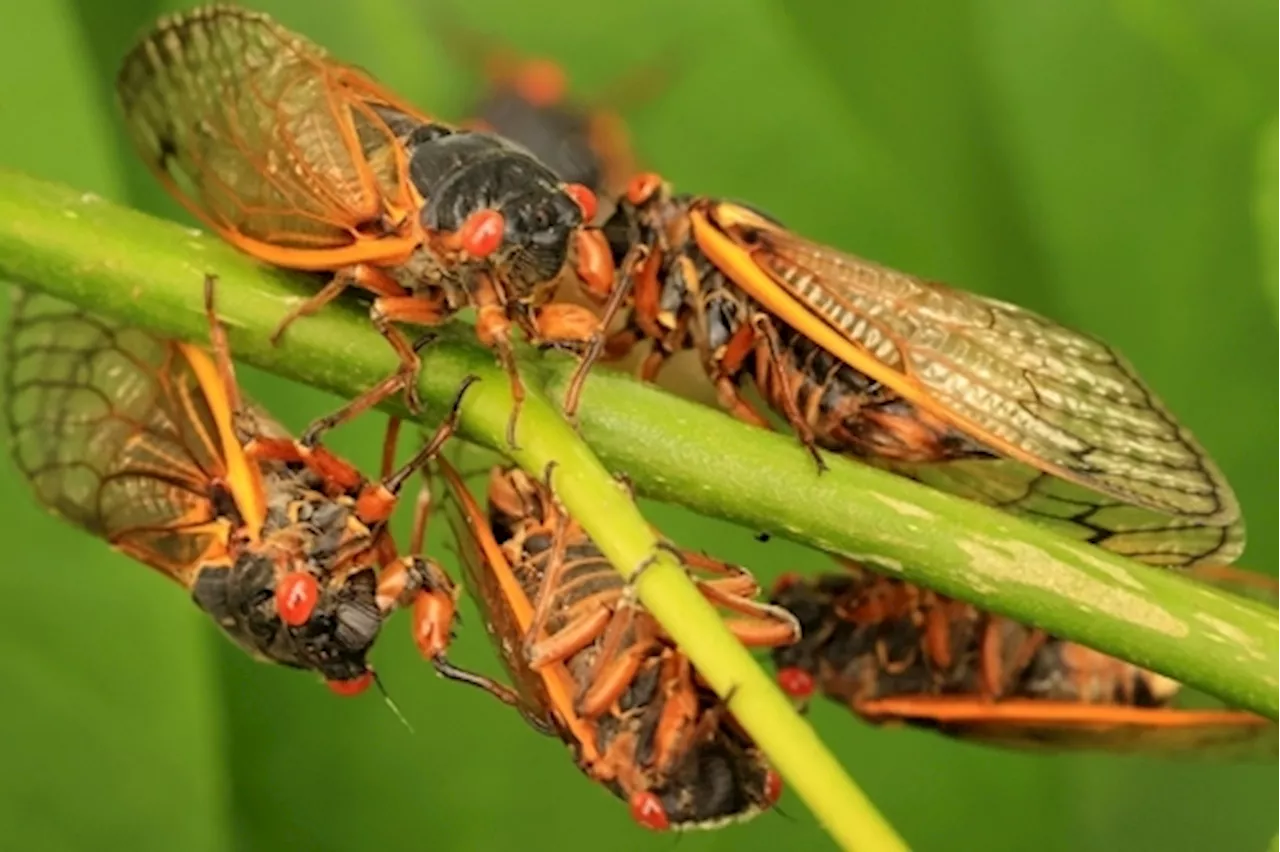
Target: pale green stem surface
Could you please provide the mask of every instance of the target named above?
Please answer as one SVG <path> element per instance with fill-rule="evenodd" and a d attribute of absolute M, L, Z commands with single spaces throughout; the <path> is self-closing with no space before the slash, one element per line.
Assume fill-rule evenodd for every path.
<path fill-rule="evenodd" d="M 354 396 L 394 370 L 396 358 L 360 311 L 333 306 L 291 327 L 280 347 L 271 347 L 267 337 L 286 309 L 316 287 L 300 277 L 260 267 L 212 237 L 112 205 L 98 198 L 0 171 L 0 276 L 167 336 L 206 341 L 201 285 L 206 273 L 218 274 L 218 309 L 237 359 L 339 394 Z M 465 438 L 504 452 L 534 476 L 541 477 L 550 461 L 557 462 L 554 482 L 558 496 L 615 567 L 627 576 L 654 554 L 658 558 L 637 580 L 639 597 L 720 695 L 731 695 L 730 708 L 794 790 L 844 849 L 893 852 L 907 847 L 844 772 L 814 732 L 732 634 L 670 556 L 656 549 L 657 539 L 626 492 L 536 388 L 531 388 L 520 418 L 516 451 L 505 446 L 504 435 L 511 407 L 509 383 L 490 352 L 476 345 L 469 329 L 442 329 L 441 340 L 425 351 L 421 393 L 430 415 L 439 416 L 467 374 L 481 378 L 465 396 L 460 432 Z"/>

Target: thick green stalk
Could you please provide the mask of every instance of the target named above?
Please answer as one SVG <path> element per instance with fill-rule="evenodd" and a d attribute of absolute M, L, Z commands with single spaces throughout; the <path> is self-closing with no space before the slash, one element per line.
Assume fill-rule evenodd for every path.
<path fill-rule="evenodd" d="M 203 340 L 207 333 L 201 299 L 204 274 L 218 274 L 218 308 L 237 358 L 328 390 L 352 396 L 394 370 L 395 357 L 361 312 L 335 306 L 291 327 L 281 347 L 270 346 L 267 336 L 290 304 L 314 290 L 314 282 L 258 266 L 212 237 L 113 206 L 97 198 L 0 171 L 0 275 L 91 309 L 169 336 Z M 652 563 L 636 581 L 639 597 L 720 695 L 729 696 L 731 709 L 780 772 L 844 849 L 893 851 L 905 846 L 733 635 L 669 554 L 658 549 L 656 538 L 628 494 L 538 390 L 531 387 L 519 420 L 516 449 L 506 446 L 504 435 L 512 404 L 509 382 L 490 353 L 448 328 L 424 356 L 422 394 L 432 413 L 439 414 L 467 375 L 479 378 L 464 398 L 460 427 L 462 436 L 505 453 L 533 475 L 541 477 L 550 462 L 556 461 L 554 484 L 559 498 L 612 562 L 627 577 L 646 561 Z"/>
<path fill-rule="evenodd" d="M 719 412 L 680 400 L 620 375 L 598 370 L 585 387 L 580 427 L 584 439 L 612 470 L 626 472 L 641 493 L 856 558 L 873 554 L 877 565 L 922 584 L 1137 663 L 1275 719 L 1280 712 L 1277 683 L 1280 630 L 1276 610 L 1064 538 L 1028 522 L 843 459 L 831 458 L 831 471 L 817 477 L 810 460 L 792 438 L 740 425 Z M 393 369 L 391 351 L 358 312 L 335 308 L 295 325 L 281 349 L 271 347 L 264 334 L 301 292 L 296 277 L 254 265 L 211 238 L 56 187 L 0 172 L 0 274 L 42 287 L 83 305 L 171 334 L 202 338 L 204 320 L 192 310 L 200 276 L 214 269 L 224 278 L 223 310 L 234 327 L 236 354 L 250 363 L 334 392 L 352 396 Z M 446 328 L 424 355 L 423 396 L 439 412 L 465 373 L 493 370 L 491 355 L 476 345 L 468 328 Z M 573 366 L 569 359 L 547 358 L 539 369 L 558 395 Z M 467 421 L 463 435 L 501 451 L 501 438 L 480 432 Z"/>

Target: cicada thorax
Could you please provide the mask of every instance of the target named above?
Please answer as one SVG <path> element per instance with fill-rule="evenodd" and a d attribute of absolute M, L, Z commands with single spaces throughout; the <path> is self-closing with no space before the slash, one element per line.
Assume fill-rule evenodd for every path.
<path fill-rule="evenodd" d="M 584 225 L 584 206 L 565 191 L 565 184 L 529 153 L 495 134 L 451 130 L 434 123 L 417 128 L 405 137 L 410 178 L 424 202 L 419 216 L 427 237 L 428 254 L 410 265 L 408 284 L 419 287 L 442 281 L 464 292 L 450 295 L 455 308 L 473 302 L 478 276 L 489 270 L 504 289 L 503 302 L 536 305 L 544 302 L 576 250 L 574 241 Z"/>
<path fill-rule="evenodd" d="M 213 312 L 213 280 L 206 280 L 206 304 L 214 353 L 96 317 L 52 298 L 19 293 L 7 328 L 6 413 L 16 463 L 40 501 L 62 517 L 181 584 L 234 642 L 259 659 L 319 673 L 341 694 L 354 694 L 373 680 L 366 657 L 386 617 L 399 606 L 415 606 L 415 634 L 427 655 L 442 653 L 452 614 L 453 586 L 437 567 L 415 556 L 400 558 L 387 526 L 406 468 L 373 482 L 321 446 L 300 444 L 258 407 L 240 398 L 223 331 Z"/>
<path fill-rule="evenodd" d="M 1012 746 L 1181 751 L 1232 744 L 1256 747 L 1275 736 L 1263 718 L 1233 710 L 1191 710 L 1175 706 L 1182 684 L 1143 668 L 902 581 L 881 577 L 855 567 L 852 571 L 808 579 L 786 576 L 776 586 L 772 601 L 790 610 L 802 624 L 802 641 L 774 651 L 780 686 L 802 704 L 818 692 L 844 705 L 868 721 L 934 729 L 953 736 Z"/>
<path fill-rule="evenodd" d="M 451 468 L 441 465 L 475 546 L 467 561 L 467 579 L 484 606 L 488 629 L 497 641 L 503 661 L 525 700 L 524 715 L 553 730 L 570 746 L 582 771 L 629 803 L 635 821 L 654 829 L 708 828 L 749 818 L 773 804 L 780 793 L 780 780 L 713 691 L 709 689 L 635 598 L 629 587 L 575 522 L 565 516 L 546 487 L 514 469 L 494 469 L 490 479 L 488 515 L 484 517 Z M 480 565 L 476 551 L 489 554 L 489 565 Z"/>

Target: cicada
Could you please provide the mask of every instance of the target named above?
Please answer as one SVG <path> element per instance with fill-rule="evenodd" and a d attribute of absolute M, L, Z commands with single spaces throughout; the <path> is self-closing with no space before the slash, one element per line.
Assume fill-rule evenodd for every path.
<path fill-rule="evenodd" d="M 466 306 L 476 308 L 478 338 L 495 349 L 510 376 L 517 407 L 524 394 L 511 351 L 511 325 L 520 327 L 532 341 L 586 351 L 601 333 L 598 318 L 579 306 L 547 304 L 560 276 L 574 271 L 593 292 L 612 287 L 614 265 L 600 233 L 586 226 L 595 214 L 595 194 L 580 184 L 565 183 L 527 151 L 497 135 L 459 129 L 422 113 L 357 68 L 336 61 L 321 48 L 262 14 L 215 4 L 162 19 L 125 59 L 116 82 L 119 99 L 133 144 L 167 189 L 192 213 L 235 247 L 265 262 L 292 269 L 333 273 L 332 281 L 283 317 L 273 340 L 296 318 L 315 312 L 353 283 L 375 294 L 371 319 L 401 359 L 397 372 L 303 435 L 308 444 L 322 431 L 404 390 L 409 407 L 417 409 L 418 352 L 393 323 L 436 325 Z M 514 413 L 508 436 L 514 444 Z"/>
<path fill-rule="evenodd" d="M 649 97 L 655 88 L 653 73 L 630 74 L 608 86 L 607 91 L 589 100 L 573 96 L 566 71 L 554 59 L 523 54 L 508 45 L 462 25 L 447 8 L 433 8 L 432 28 L 459 65 L 482 70 L 486 88 L 470 108 L 463 126 L 494 132 L 525 147 L 564 181 L 589 187 L 603 204 L 618 197 L 638 168 L 625 123 L 616 110 Z"/>
<path fill-rule="evenodd" d="M 902 581 L 878 576 L 852 564 L 852 570 L 809 579 L 785 575 L 776 586 L 772 601 L 790 610 L 803 625 L 801 642 L 773 652 L 780 686 L 801 704 L 819 691 L 873 724 L 898 723 L 937 730 L 951 736 L 1010 747 L 1172 752 L 1203 751 L 1242 756 L 1276 754 L 1276 725 L 1249 712 L 1224 709 L 1191 709 L 1174 706 L 1182 686 L 1172 679 Z"/>
<path fill-rule="evenodd" d="M 1233 562 L 1243 549 L 1244 528 L 1235 494 L 1206 452 L 1114 348 L 1022 308 L 913 277 L 805 239 L 766 216 L 737 203 L 674 193 L 657 175 L 641 175 L 634 179 L 604 231 L 627 276 L 634 275 L 630 326 L 612 338 L 608 350 L 616 356 L 646 338 L 655 344 L 641 374 L 652 379 L 669 356 L 683 349 L 696 349 L 723 405 L 745 421 L 767 426 L 769 422 L 742 394 L 748 378 L 822 463 L 816 447 L 847 454 L 941 489 L 1048 524 L 1064 534 L 1150 564 L 1172 566 Z"/>
<path fill-rule="evenodd" d="M 487 518 L 453 467 L 439 461 L 448 492 L 450 520 L 459 544 L 466 584 L 482 608 L 488 630 L 521 697 L 521 711 L 537 729 L 556 734 L 571 747 L 580 770 L 629 803 L 631 815 L 640 825 L 656 830 L 710 828 L 747 819 L 770 807 L 780 795 L 781 781 L 733 717 L 634 596 L 632 589 L 612 568 L 575 521 L 564 514 L 550 487 L 517 470 L 496 468 L 490 474 Z M 799 635 L 795 619 L 786 611 L 756 601 L 757 583 L 745 570 L 688 553 L 686 562 L 707 599 L 736 614 L 726 623 L 746 644 L 767 648 L 795 641 Z"/>
<path fill-rule="evenodd" d="M 414 636 L 422 652 L 446 671 L 452 670 L 443 654 L 450 636 L 456 596 L 453 584 L 439 566 L 418 554 L 400 556 L 387 525 L 403 482 L 436 452 L 454 428 L 452 415 L 408 464 L 373 481 L 322 446 L 300 445 L 261 408 L 240 396 L 223 331 L 214 314 L 212 277 L 205 286 L 213 354 L 193 344 L 165 339 L 90 314 L 50 297 L 17 290 L 6 335 L 5 416 L 15 465 L 44 507 L 181 585 L 234 642 L 258 659 L 319 673 L 339 694 L 357 694 L 374 679 L 366 658 L 386 618 L 398 607 L 412 607 Z"/>

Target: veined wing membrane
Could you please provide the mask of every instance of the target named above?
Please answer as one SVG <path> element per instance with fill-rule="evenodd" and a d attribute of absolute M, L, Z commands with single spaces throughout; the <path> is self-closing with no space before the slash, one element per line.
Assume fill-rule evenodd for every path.
<path fill-rule="evenodd" d="M 321 48 L 255 12 L 215 6 L 166 20 L 125 59 L 116 85 L 130 135 L 148 163 L 184 204 L 232 243 L 265 260 L 300 268 L 332 268 L 335 251 L 362 244 L 370 256 L 343 258 L 344 263 L 370 260 L 403 247 L 380 232 L 390 219 L 404 219 L 414 204 L 404 172 L 404 156 L 389 125 L 427 120 L 355 68 L 334 62 Z"/>
<path fill-rule="evenodd" d="M 1199 516 L 1177 515 L 1153 510 L 1114 498 L 1008 459 L 994 458 L 924 463 L 867 460 L 886 469 L 937 489 L 1028 517 L 1072 539 L 1088 542 L 1123 556 L 1152 565 L 1179 567 L 1209 562 L 1230 563 L 1243 551 L 1243 526 L 1238 522 L 1230 524 L 1205 523 Z"/>
<path fill-rule="evenodd" d="M 187 585 L 198 566 L 224 556 L 227 514 L 236 510 L 230 492 L 222 502 L 214 499 L 227 473 L 217 417 L 179 344 L 163 341 L 131 328 L 122 328 L 50 297 L 16 290 L 6 342 L 5 411 L 14 461 L 45 506 L 125 552 Z"/>
<path fill-rule="evenodd" d="M 520 710 L 538 726 L 549 716 L 559 721 L 590 756 L 595 757 L 595 738 L 573 710 L 575 689 L 563 666 L 550 666 L 535 674 L 523 658 L 522 640 L 533 622 L 534 608 L 501 546 L 496 540 L 488 520 L 457 470 L 441 457 L 437 462 L 444 485 L 445 507 L 469 590 L 482 610 L 486 627 L 498 647 L 500 655 L 523 699 Z"/>
<path fill-rule="evenodd" d="M 1121 356 L 1101 342 L 1069 330 L 1022 308 L 927 282 L 805 240 L 741 208 L 721 204 L 711 211 L 719 227 L 769 281 L 734 279 L 754 297 L 753 288 L 780 287 L 796 308 L 781 318 L 809 337 L 816 323 L 851 345 L 832 353 L 989 447 L 994 453 L 1098 493 L 1166 517 L 1165 526 L 1213 528 L 1202 537 L 1222 540 L 1216 547 L 1210 541 L 1203 557 L 1229 562 L 1244 546 L 1239 504 L 1224 477 L 1192 435 L 1182 427 Z M 1100 525 L 1124 532 L 1130 523 L 1156 530 L 1155 523 L 1140 514 L 1136 521 L 1109 518 Z M 1198 562 L 1206 542 L 1198 541 L 1183 548 Z M 1035 479 L 1029 472 L 1017 477 L 1028 483 Z"/>

